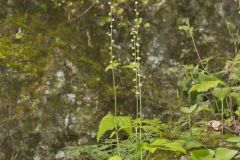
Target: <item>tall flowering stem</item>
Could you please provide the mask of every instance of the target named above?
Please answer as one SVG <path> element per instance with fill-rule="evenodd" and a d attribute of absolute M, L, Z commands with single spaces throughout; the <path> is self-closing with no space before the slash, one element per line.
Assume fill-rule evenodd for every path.
<path fill-rule="evenodd" d="M 110 28 L 110 34 L 109 32 L 110 40 L 110 44 L 109 51 L 110 55 L 111 59 L 110 57 L 110 62 L 109 62 L 111 66 L 112 76 L 113 87 L 114 97 L 114 115 L 117 116 L 117 98 L 116 87 L 115 72 L 115 68 L 114 64 L 115 58 L 113 50 L 114 43 L 113 32 L 114 15 L 113 17 L 114 9 L 114 7 L 113 0 L 111 0 L 108 2 L 110 10 L 109 12 Z M 118 127 L 115 123 L 115 131 L 116 135 L 117 147 L 118 154 L 120 157 L 120 151 L 119 140 L 118 131 Z"/>
<path fill-rule="evenodd" d="M 135 64 L 133 69 L 135 73 L 135 77 L 133 80 L 135 83 L 136 104 L 136 119 L 139 119 L 140 121 L 139 128 L 139 133 L 137 128 L 136 131 L 137 138 L 139 134 L 139 142 L 141 143 L 142 141 L 142 132 L 141 130 L 142 126 L 141 119 L 143 118 L 142 115 L 142 75 L 140 69 L 141 60 L 140 53 L 140 45 L 139 40 L 140 42 L 139 31 L 141 19 L 139 17 L 139 13 L 138 8 L 139 2 L 136 0 L 135 1 L 135 6 L 134 10 L 135 14 L 134 25 L 133 25 L 131 33 L 132 37 L 131 41 L 132 43 L 132 56 L 134 57 L 134 61 L 133 64 Z M 141 153 L 141 160 L 142 158 L 142 151 Z"/>

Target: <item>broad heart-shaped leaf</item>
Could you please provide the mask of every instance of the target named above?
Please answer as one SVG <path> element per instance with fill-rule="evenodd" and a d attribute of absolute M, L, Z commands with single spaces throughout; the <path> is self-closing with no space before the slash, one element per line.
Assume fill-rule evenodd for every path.
<path fill-rule="evenodd" d="M 240 137 L 238 136 L 234 136 L 236 137 L 230 137 L 226 139 L 226 141 L 234 143 L 240 143 Z"/>
<path fill-rule="evenodd" d="M 230 93 L 231 89 L 227 88 L 214 88 L 214 91 L 213 89 L 212 94 L 216 97 L 221 100 L 223 99 Z"/>
<path fill-rule="evenodd" d="M 114 116 L 111 114 L 106 114 L 108 115 L 104 116 L 100 122 L 99 127 L 97 134 L 97 140 L 99 143 L 100 138 L 104 135 L 103 134 L 110 130 L 113 130 L 115 126 L 114 121 Z"/>
<path fill-rule="evenodd" d="M 122 158 L 121 157 L 116 155 L 117 156 L 110 157 L 109 160 L 122 160 Z"/>
<path fill-rule="evenodd" d="M 203 149 L 197 150 L 193 150 L 190 155 L 191 159 L 192 160 L 231 160 L 238 152 L 238 151 L 225 148 L 219 148 L 215 149 L 215 151 L 210 149 Z"/>
<path fill-rule="evenodd" d="M 139 64 L 141 63 L 133 62 L 128 65 L 124 66 L 124 68 L 128 68 L 132 69 L 137 68 L 141 65 Z"/>
<path fill-rule="evenodd" d="M 107 71 L 112 69 L 115 68 L 120 65 L 120 63 L 115 61 L 112 62 L 112 63 L 108 65 L 105 69 L 105 72 L 107 72 Z"/>
<path fill-rule="evenodd" d="M 98 143 L 100 139 L 107 131 L 113 130 L 115 127 L 115 125 L 121 128 L 118 130 L 123 130 L 129 134 L 129 136 L 132 132 L 131 117 L 125 116 L 114 116 L 111 114 L 107 114 L 107 115 L 103 117 L 99 125 L 99 129 L 97 133 L 97 139 Z M 111 137 L 117 133 L 113 132 L 110 137 Z"/>
<path fill-rule="evenodd" d="M 190 114 L 194 112 L 197 108 L 197 104 L 194 105 L 189 108 L 187 107 L 181 107 L 181 112 L 188 114 Z"/>
<path fill-rule="evenodd" d="M 231 160 L 238 152 L 238 151 L 225 148 L 217 148 L 215 151 L 215 160 Z"/>
<path fill-rule="evenodd" d="M 190 154 L 191 160 L 215 160 L 213 159 L 214 153 L 214 151 L 210 149 L 200 149 L 198 150 L 193 150 Z"/>
<path fill-rule="evenodd" d="M 179 142 L 175 141 L 171 141 L 167 139 L 158 139 L 154 140 L 151 144 L 146 144 L 142 147 L 146 150 L 151 151 L 149 152 L 153 153 L 158 149 L 166 150 L 171 151 L 183 153 L 186 153 L 185 149 L 183 147 Z"/>
<path fill-rule="evenodd" d="M 131 117 L 125 116 L 116 116 L 115 118 L 114 116 L 115 122 L 120 128 L 120 130 L 124 130 L 126 132 L 130 135 L 132 132 Z"/>
<path fill-rule="evenodd" d="M 208 80 L 200 82 L 200 84 L 197 84 L 193 85 L 189 91 L 190 92 L 196 91 L 199 92 L 204 92 L 209 90 L 209 89 L 217 87 L 218 85 L 222 83 L 222 81 L 218 80 Z"/>

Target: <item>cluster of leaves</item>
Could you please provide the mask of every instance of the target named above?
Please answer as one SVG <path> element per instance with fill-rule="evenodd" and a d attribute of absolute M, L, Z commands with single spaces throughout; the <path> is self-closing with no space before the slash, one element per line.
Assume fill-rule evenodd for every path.
<path fill-rule="evenodd" d="M 240 138 L 234 135 L 239 132 L 238 126 L 232 124 L 239 123 L 240 88 L 238 86 L 240 79 L 239 73 L 240 67 L 240 56 L 237 56 L 232 60 L 227 61 L 225 67 L 221 71 L 210 73 L 208 71 L 197 66 L 183 66 L 184 78 L 179 84 L 180 90 L 188 96 L 190 107 L 186 107 L 180 106 L 180 109 L 183 114 L 188 115 L 186 118 L 182 117 L 175 122 L 171 122 L 175 125 L 173 127 L 169 124 L 163 124 L 157 120 L 131 119 L 131 117 L 125 116 L 114 116 L 110 114 L 106 115 L 101 121 L 99 125 L 99 129 L 97 135 L 97 141 L 100 141 L 103 136 L 107 139 L 99 146 L 104 145 L 106 149 L 102 152 L 108 152 L 105 159 L 109 158 L 113 160 L 124 159 L 129 160 L 139 157 L 140 151 L 142 149 L 145 159 L 157 159 L 161 157 L 169 158 L 169 155 L 163 156 L 162 153 L 171 152 L 172 153 L 172 160 L 183 155 L 194 160 L 201 160 L 205 159 L 212 160 L 231 160 L 239 151 L 227 147 L 224 143 L 232 145 L 232 148 L 238 147 L 240 143 Z M 123 137 L 120 142 L 121 153 L 125 154 L 121 157 L 117 156 L 116 141 L 113 137 L 116 136 L 116 133 Z M 212 113 L 211 114 L 210 118 L 215 118 L 215 121 L 209 121 L 209 116 L 206 122 L 203 117 L 198 123 L 194 118 L 206 112 Z M 209 133 L 206 132 L 212 132 L 216 139 L 220 136 L 220 140 L 215 140 L 215 144 L 211 142 L 212 138 L 206 139 L 203 138 Z M 67 150 L 81 153 L 88 153 L 88 150 L 80 151 L 77 146 L 76 148 L 70 148 Z M 138 141 L 136 136 L 141 129 L 143 135 L 142 143 Z M 224 133 L 228 133 L 228 136 L 218 134 L 221 128 Z M 218 113 L 222 113 L 222 122 L 219 121 L 220 117 Z M 225 111 L 219 109 L 219 102 Z M 201 149 L 202 147 L 207 148 L 216 148 L 215 150 L 211 149 Z M 189 128 L 186 128 L 186 124 L 189 124 Z M 108 66 L 106 70 L 112 69 Z M 210 127 L 213 131 L 208 131 Z M 192 116 L 193 121 L 189 120 Z M 103 135 L 109 135 L 107 137 Z"/>
<path fill-rule="evenodd" d="M 201 160 L 205 159 L 214 160 L 231 160 L 239 151 L 221 147 L 217 147 L 215 151 L 211 149 L 201 149 L 203 146 L 204 148 L 208 147 L 201 142 L 201 137 L 197 128 L 193 129 L 192 136 L 190 136 L 186 131 L 179 130 L 179 126 L 172 127 L 165 124 L 155 119 L 149 120 L 140 120 L 141 119 L 133 120 L 129 121 L 131 117 L 122 117 L 118 124 L 116 120 L 121 117 L 115 117 L 109 114 L 104 117 L 99 126 L 98 139 L 103 138 L 104 133 L 109 136 L 98 145 L 89 145 L 74 147 L 70 147 L 66 148 L 68 155 L 73 158 L 86 156 L 90 157 L 95 160 L 101 159 L 118 160 L 129 160 L 138 159 L 140 155 L 140 150 L 143 150 L 143 152 L 145 159 L 176 159 L 184 155 L 194 160 Z M 123 130 L 126 134 L 128 132 L 127 137 L 121 139 L 120 144 L 120 152 L 123 153 L 121 157 L 117 156 L 117 151 L 116 140 L 112 139 L 115 132 L 113 125 L 115 121 Z M 136 126 L 141 121 L 142 122 L 143 140 L 140 144 L 136 136 L 136 130 L 140 128 Z M 239 144 L 239 137 L 230 137 L 225 140 L 231 144 Z M 124 128 L 132 128 L 132 132 L 129 132 L 129 130 L 124 130 Z M 176 134 L 174 138 L 170 136 Z"/>
<path fill-rule="evenodd" d="M 232 60 L 227 61 L 225 66 L 222 70 L 213 73 L 209 73 L 208 71 L 201 69 L 197 66 L 193 67 L 192 65 L 188 66 L 184 66 L 184 72 L 185 72 L 183 80 L 179 84 L 181 91 L 187 93 L 189 99 L 191 103 L 199 108 L 203 108 L 202 104 L 208 104 L 213 110 L 215 113 L 220 112 L 218 102 L 220 101 L 224 101 L 224 109 L 226 109 L 225 116 L 229 117 L 234 115 L 239 116 L 238 109 L 239 105 L 240 105 L 239 101 L 240 95 L 240 89 L 238 86 L 240 79 L 239 73 L 240 67 L 239 62 L 240 64 L 240 56 L 238 55 Z"/>

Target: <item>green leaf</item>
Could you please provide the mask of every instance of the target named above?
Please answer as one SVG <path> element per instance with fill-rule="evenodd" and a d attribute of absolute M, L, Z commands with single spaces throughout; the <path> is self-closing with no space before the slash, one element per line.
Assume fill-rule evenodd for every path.
<path fill-rule="evenodd" d="M 187 149 L 198 148 L 203 146 L 204 145 L 200 142 L 196 140 L 190 140 L 192 141 L 187 141 L 185 144 L 185 148 Z"/>
<path fill-rule="evenodd" d="M 126 0 L 117 0 L 118 3 L 122 3 L 126 2 Z"/>
<path fill-rule="evenodd" d="M 223 99 L 230 93 L 231 89 L 227 88 L 214 88 L 214 91 L 213 89 L 212 94 L 216 97 L 220 99 Z"/>
<path fill-rule="evenodd" d="M 150 151 L 152 153 L 154 153 L 160 146 L 161 145 L 162 145 L 169 142 L 169 140 L 167 139 L 158 139 L 154 140 L 151 144 L 144 144 L 143 147 L 144 149 Z"/>
<path fill-rule="evenodd" d="M 240 137 L 236 136 L 234 137 L 230 137 L 226 139 L 226 141 L 234 143 L 240 143 Z"/>
<path fill-rule="evenodd" d="M 191 81 L 192 80 L 191 77 L 184 77 L 183 80 L 182 79 L 179 83 L 179 86 L 181 86 L 183 91 L 188 91 L 188 85 Z"/>
<path fill-rule="evenodd" d="M 190 107 L 181 107 L 181 112 L 188 114 L 190 114 L 194 112 L 197 108 L 197 104 L 194 105 L 189 108 Z"/>
<path fill-rule="evenodd" d="M 238 151 L 225 148 L 217 148 L 215 151 L 215 159 L 218 160 L 231 160 L 238 152 Z"/>
<path fill-rule="evenodd" d="M 150 152 L 150 153 L 154 153 L 158 148 L 155 146 L 150 146 L 149 144 L 145 143 L 144 143 L 142 147 L 142 149 L 144 149 Z"/>
<path fill-rule="evenodd" d="M 199 83 L 201 84 L 196 84 L 192 86 L 189 92 L 197 91 L 198 92 L 204 92 L 209 90 L 209 89 L 217 87 L 221 82 L 220 80 L 212 80 L 210 81 L 203 81 Z"/>
<path fill-rule="evenodd" d="M 234 92 L 233 92 L 228 95 L 235 98 L 233 99 L 235 99 L 237 104 L 240 105 L 240 93 Z M 232 88 L 231 87 L 231 89 L 232 89 Z"/>
<path fill-rule="evenodd" d="M 197 150 L 193 150 L 190 154 L 191 160 L 213 160 L 214 152 L 213 150 L 209 149 L 201 149 Z"/>
<path fill-rule="evenodd" d="M 169 142 L 171 143 L 167 143 L 163 145 L 164 148 L 168 148 L 166 149 L 169 150 L 182 153 L 186 153 L 186 151 L 183 147 L 179 142 Z"/>
<path fill-rule="evenodd" d="M 200 105 L 197 110 L 196 112 L 198 113 L 202 111 L 207 111 L 211 112 L 213 110 L 211 109 L 210 109 L 208 104 L 202 104 L 204 105 Z"/>
<path fill-rule="evenodd" d="M 125 116 L 118 116 L 114 118 L 116 119 L 115 120 L 116 124 L 120 127 L 120 130 L 124 130 L 126 132 L 130 135 L 132 132 L 131 117 Z"/>
<path fill-rule="evenodd" d="M 107 72 L 107 71 L 115 68 L 120 65 L 120 63 L 115 61 L 110 64 L 105 68 L 105 72 Z"/>
<path fill-rule="evenodd" d="M 111 138 L 115 135 L 116 135 L 116 132 L 114 131 L 112 131 L 111 135 L 108 137 Z"/>
<path fill-rule="evenodd" d="M 192 135 L 198 136 L 205 131 L 204 130 L 204 129 L 200 127 L 194 127 L 194 125 L 191 129 L 192 131 Z"/>
<path fill-rule="evenodd" d="M 235 112 L 239 117 L 240 115 L 240 107 L 238 107 L 238 108 Z"/>
<path fill-rule="evenodd" d="M 212 149 L 207 149 L 193 150 L 190 155 L 191 156 L 191 160 L 231 160 L 238 152 L 238 151 L 225 148 L 219 148 L 215 149 L 215 151 L 211 150 Z"/>
<path fill-rule="evenodd" d="M 110 114 L 107 114 L 107 115 L 103 117 L 99 125 L 99 128 L 97 134 L 97 141 L 99 142 L 100 139 L 103 135 L 104 134 L 108 131 L 113 130 L 115 126 L 114 121 L 114 116 Z"/>
<path fill-rule="evenodd" d="M 141 65 L 139 64 L 141 63 L 133 62 L 128 65 L 124 66 L 124 68 L 128 68 L 132 69 L 137 68 Z"/>
<path fill-rule="evenodd" d="M 109 160 L 122 160 L 122 158 L 116 155 L 117 156 L 110 157 Z"/>
<path fill-rule="evenodd" d="M 173 142 L 167 139 L 158 139 L 154 140 L 151 144 L 147 145 L 146 144 L 142 147 L 145 149 L 151 152 L 152 153 L 153 153 L 158 149 L 166 150 L 171 151 L 183 153 L 186 153 L 186 151 L 181 144 L 182 143 L 176 142 L 178 141 L 173 141 Z"/>

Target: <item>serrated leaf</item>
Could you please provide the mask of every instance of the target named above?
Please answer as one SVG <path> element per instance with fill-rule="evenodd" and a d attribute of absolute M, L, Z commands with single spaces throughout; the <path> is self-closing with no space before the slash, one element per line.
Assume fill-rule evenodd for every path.
<path fill-rule="evenodd" d="M 107 71 L 112 69 L 115 68 L 120 65 L 120 63 L 115 61 L 110 64 L 105 68 L 105 72 L 107 72 Z"/>
<path fill-rule="evenodd" d="M 217 87 L 221 82 L 222 81 L 216 80 L 212 81 L 203 81 L 199 84 L 196 84 L 192 86 L 189 92 L 197 91 L 198 92 L 204 92 L 209 90 L 209 89 Z"/>
<path fill-rule="evenodd" d="M 104 134 L 108 131 L 113 130 L 115 126 L 114 121 L 114 116 L 110 114 L 106 114 L 108 115 L 104 116 L 100 122 L 99 127 L 97 134 L 97 141 L 98 143 L 100 139 L 103 135 Z"/>

